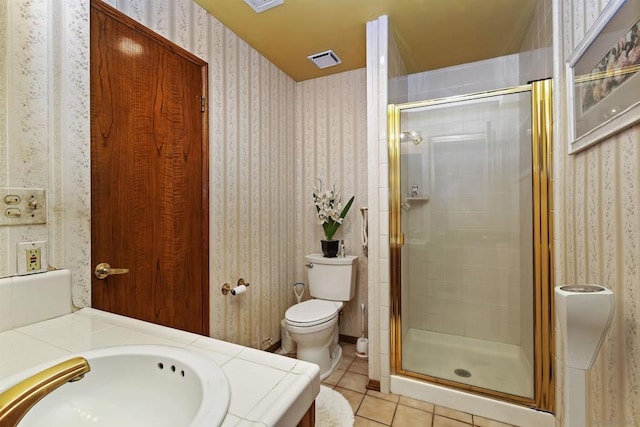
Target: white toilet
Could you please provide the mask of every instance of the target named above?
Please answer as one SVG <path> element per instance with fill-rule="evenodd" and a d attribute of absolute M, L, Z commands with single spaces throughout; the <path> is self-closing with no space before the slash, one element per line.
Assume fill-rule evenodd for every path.
<path fill-rule="evenodd" d="M 311 254 L 304 257 L 308 271 L 308 286 L 310 295 L 314 298 L 293 306 L 288 309 L 285 314 L 286 327 L 291 337 L 297 343 L 297 359 L 319 364 L 321 379 L 325 379 L 335 371 L 342 357 L 342 349 L 339 345 L 338 316 L 346 301 L 351 300 L 355 293 L 357 256 L 349 256 L 333 258 L 327 258 L 320 254 Z"/>

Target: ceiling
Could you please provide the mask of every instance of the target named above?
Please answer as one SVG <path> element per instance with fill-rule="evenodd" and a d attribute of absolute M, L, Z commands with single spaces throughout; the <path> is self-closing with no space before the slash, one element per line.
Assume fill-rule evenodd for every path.
<path fill-rule="evenodd" d="M 294 80 L 300 81 L 365 67 L 366 63 L 366 23 L 382 15 L 388 15 L 394 37 L 409 73 L 413 73 L 476 61 L 518 52 L 534 12 L 536 0 L 284 0 L 284 4 L 257 14 L 242 0 L 194 0 Z M 339 65 L 324 69 L 317 68 L 306 56 L 333 49 L 342 61 Z"/>

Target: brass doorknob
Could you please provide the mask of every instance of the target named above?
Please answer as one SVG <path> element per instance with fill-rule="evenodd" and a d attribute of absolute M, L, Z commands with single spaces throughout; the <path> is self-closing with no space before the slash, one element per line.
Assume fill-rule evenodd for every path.
<path fill-rule="evenodd" d="M 99 279 L 104 279 L 111 275 L 124 274 L 129 272 L 129 269 L 116 268 L 112 268 L 108 263 L 99 263 L 96 267 L 94 272 L 95 276 Z"/>

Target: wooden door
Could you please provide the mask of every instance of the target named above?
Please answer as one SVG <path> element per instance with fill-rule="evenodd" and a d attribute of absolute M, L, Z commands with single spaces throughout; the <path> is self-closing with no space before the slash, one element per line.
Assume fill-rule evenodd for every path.
<path fill-rule="evenodd" d="M 207 64 L 100 1 L 91 1 L 91 137 L 92 307 L 172 327 L 207 335 L 209 330 L 208 227 L 208 151 L 205 103 Z M 98 263 L 108 263 L 112 268 L 129 269 L 128 273 L 111 275 L 101 280 L 92 273 Z"/>

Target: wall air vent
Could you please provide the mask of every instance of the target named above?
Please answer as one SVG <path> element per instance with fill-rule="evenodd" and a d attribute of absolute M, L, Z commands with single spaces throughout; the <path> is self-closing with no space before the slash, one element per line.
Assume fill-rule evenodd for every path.
<path fill-rule="evenodd" d="M 284 0 L 244 0 L 257 14 L 277 6 L 283 4 Z"/>
<path fill-rule="evenodd" d="M 337 65 L 341 63 L 341 61 L 338 57 L 332 50 L 329 50 L 324 52 L 319 53 L 308 56 L 309 59 L 317 65 L 321 69 Z"/>

